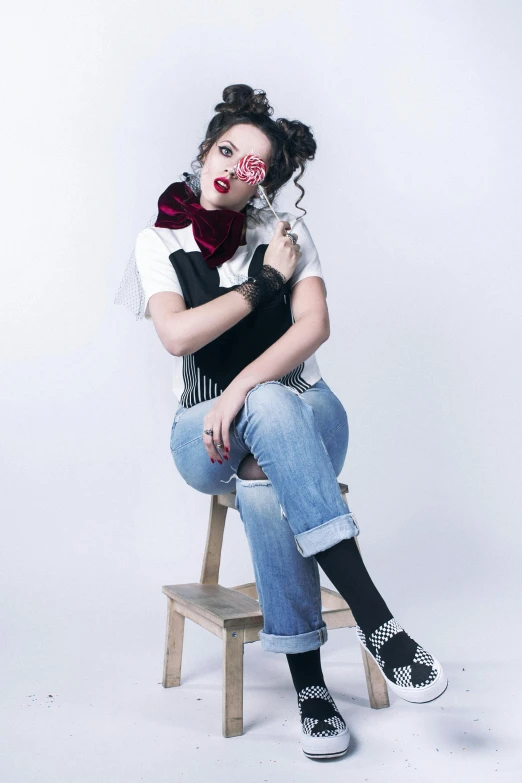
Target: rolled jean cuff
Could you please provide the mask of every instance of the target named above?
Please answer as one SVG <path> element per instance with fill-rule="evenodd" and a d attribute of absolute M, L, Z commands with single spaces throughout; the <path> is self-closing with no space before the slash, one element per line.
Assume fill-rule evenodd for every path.
<path fill-rule="evenodd" d="M 262 631 L 259 632 L 259 637 L 264 651 L 280 653 L 296 653 L 305 652 L 316 649 L 323 645 L 328 640 L 328 633 L 326 623 L 318 629 L 301 634 L 291 636 L 267 634 Z"/>
<path fill-rule="evenodd" d="M 308 557 L 327 549 L 344 539 L 350 538 L 358 535 L 360 533 L 354 513 L 350 512 L 342 515 L 311 529 L 298 534 L 294 536 L 298 550 L 303 557 Z"/>

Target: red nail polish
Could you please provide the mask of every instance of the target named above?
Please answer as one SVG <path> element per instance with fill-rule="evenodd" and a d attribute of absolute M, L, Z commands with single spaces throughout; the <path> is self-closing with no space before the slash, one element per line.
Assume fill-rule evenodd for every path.
<path fill-rule="evenodd" d="M 213 463 L 216 461 L 212 458 L 210 458 L 212 463 Z"/>
<path fill-rule="evenodd" d="M 226 447 L 225 449 L 227 453 L 228 453 L 230 449 L 228 448 L 230 447 Z"/>
<path fill-rule="evenodd" d="M 223 464 L 222 461 L 223 460 L 218 460 L 219 464 Z"/>
<path fill-rule="evenodd" d="M 225 455 L 224 454 L 224 459 L 227 460 L 229 459 L 229 457 Z"/>

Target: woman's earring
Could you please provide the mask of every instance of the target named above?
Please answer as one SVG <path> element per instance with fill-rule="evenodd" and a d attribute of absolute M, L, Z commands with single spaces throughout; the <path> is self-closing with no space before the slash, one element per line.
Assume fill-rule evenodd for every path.
<path fill-rule="evenodd" d="M 201 183 L 200 176 L 199 172 L 195 173 L 191 172 L 183 172 L 183 177 L 185 181 L 196 196 L 199 196 L 201 193 Z"/>

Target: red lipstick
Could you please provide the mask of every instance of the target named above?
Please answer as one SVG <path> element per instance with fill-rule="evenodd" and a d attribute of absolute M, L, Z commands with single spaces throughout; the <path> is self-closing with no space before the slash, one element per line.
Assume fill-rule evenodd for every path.
<path fill-rule="evenodd" d="M 225 178 L 216 178 L 214 181 L 214 186 L 217 191 L 221 193 L 228 193 L 230 189 L 229 181 Z"/>

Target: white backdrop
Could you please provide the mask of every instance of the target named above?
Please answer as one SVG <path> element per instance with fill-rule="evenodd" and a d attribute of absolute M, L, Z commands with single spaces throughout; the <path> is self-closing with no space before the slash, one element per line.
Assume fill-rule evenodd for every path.
<path fill-rule="evenodd" d="M 210 688 L 217 700 L 211 709 L 191 701 L 178 725 L 177 701 L 183 690 L 160 688 L 166 604 L 161 585 L 199 580 L 210 500 L 185 484 L 173 465 L 168 441 L 175 405 L 171 389 L 172 359 L 162 346 L 151 322 L 138 321 L 112 302 L 137 234 L 156 210 L 158 196 L 192 161 L 225 85 L 242 82 L 266 91 L 275 114 L 311 124 L 319 148 L 304 177 L 306 220 L 318 248 L 328 289 L 332 336 L 317 352 L 322 374 L 349 412 L 350 445 L 340 480 L 348 482 L 365 562 L 393 613 L 413 636 L 453 671 L 445 704 L 457 707 L 456 672 L 477 664 L 477 679 L 516 670 L 520 657 L 519 588 L 521 498 L 521 126 L 522 6 L 516 2 L 296 2 L 267 0 L 259 7 L 237 2 L 93 2 L 79 6 L 55 1 L 39 7 L 24 1 L 12 6 L 1 29 L 4 88 L 3 154 L 4 282 L 2 293 L 2 572 L 5 708 L 8 781 L 51 780 L 59 768 L 84 780 L 191 780 L 190 772 L 175 778 L 162 753 L 187 731 L 195 738 L 184 761 L 188 770 L 207 742 L 209 765 L 228 757 L 227 781 L 241 779 L 233 758 L 256 733 L 256 719 L 239 742 L 220 738 L 220 651 L 218 641 L 188 623 L 185 672 L 188 682 Z M 286 694 L 296 743 L 298 720 L 284 657 L 263 653 L 257 643 L 246 647 L 250 668 L 244 685 L 255 689 L 270 671 L 263 713 L 280 725 L 278 687 Z M 254 574 L 239 514 L 229 511 L 220 579 L 225 586 L 250 581 Z M 349 629 L 331 633 L 322 658 L 342 684 L 345 647 L 352 649 L 354 677 L 363 674 Z M 500 757 L 484 725 L 475 742 L 477 769 L 486 770 L 480 752 L 489 749 L 492 773 Z M 278 203 L 290 211 L 300 192 L 290 182 Z M 289 743 L 289 755 L 310 777 L 317 770 Z M 163 705 L 161 744 L 151 739 L 160 724 L 155 699 Z M 384 767 L 367 756 L 364 770 L 384 775 Z M 148 763 L 140 768 L 144 752 L 132 731 L 147 739 Z M 111 743 L 97 742 L 100 725 L 109 728 Z M 511 737 L 499 730 L 505 743 L 504 764 L 510 757 Z M 440 760 L 439 750 L 424 770 L 424 781 Z M 360 729 L 360 753 L 367 753 L 369 738 Z M 206 713 L 201 743 L 198 739 L 200 709 Z M 343 780 L 351 762 L 332 771 Z M 22 752 L 30 736 L 34 754 Z"/>

